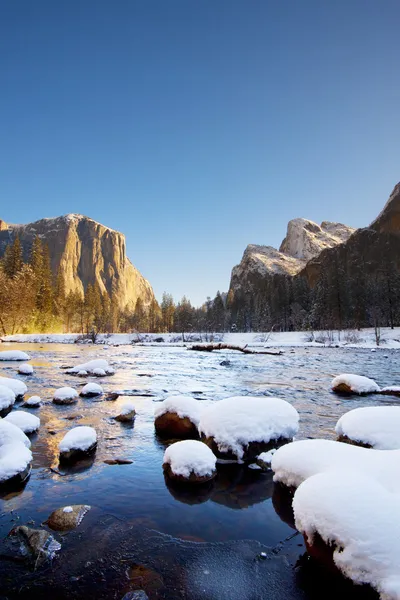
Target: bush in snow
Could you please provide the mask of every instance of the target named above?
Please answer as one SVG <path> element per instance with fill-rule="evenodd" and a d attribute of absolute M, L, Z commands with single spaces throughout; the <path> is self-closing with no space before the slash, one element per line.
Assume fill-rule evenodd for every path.
<path fill-rule="evenodd" d="M 77 391 L 73 388 L 69 387 L 58 388 L 54 393 L 53 399 L 53 403 L 63 405 L 67 404 L 71 404 L 77 402 L 79 396 Z"/>
<path fill-rule="evenodd" d="M 210 448 L 201 442 L 193 440 L 185 440 L 170 445 L 165 452 L 163 462 L 163 469 L 167 476 L 177 481 L 196 483 L 204 483 L 214 478 L 216 474 L 216 458 Z"/>
<path fill-rule="evenodd" d="M 198 437 L 198 427 L 201 411 L 200 403 L 190 396 L 179 395 L 168 398 L 162 402 L 157 404 L 154 410 L 155 420 L 155 430 L 161 435 L 177 438 L 194 438 Z"/>
<path fill-rule="evenodd" d="M 382 450 L 400 449 L 400 407 L 396 406 L 382 406 L 380 407 L 364 407 L 355 409 L 344 414 L 338 421 L 335 430 L 338 436 L 339 441 L 350 443 L 366 447 L 370 447 Z"/>
<path fill-rule="evenodd" d="M 10 411 L 12 407 L 15 402 L 15 393 L 8 387 L 0 385 L 0 416 L 2 417 L 6 415 Z"/>
<path fill-rule="evenodd" d="M 98 396 L 103 394 L 103 388 L 99 385 L 95 383 L 87 383 L 82 389 L 80 393 L 80 396 L 85 397 L 93 397 Z"/>
<path fill-rule="evenodd" d="M 17 351 L 13 350 L 14 351 L 0 351 L 0 361 L 29 361 L 31 357 L 27 354 L 21 351 Z"/>
<path fill-rule="evenodd" d="M 34 370 L 33 369 L 32 365 L 26 364 L 22 364 L 18 369 L 18 373 L 24 375 L 32 375 Z"/>
<path fill-rule="evenodd" d="M 92 453 L 96 449 L 97 443 L 97 435 L 94 428 L 87 426 L 79 426 L 70 430 L 64 437 L 59 444 L 60 458 L 61 461 L 65 461 L 76 460 Z"/>
<path fill-rule="evenodd" d="M 363 395 L 373 393 L 379 393 L 380 389 L 375 381 L 366 377 L 352 374 L 343 374 L 334 378 L 331 385 L 332 390 L 337 393 L 344 394 L 354 394 Z"/>
<path fill-rule="evenodd" d="M 232 460 L 253 460 L 261 453 L 289 442 L 298 431 L 299 416 L 295 408 L 285 401 L 277 398 L 244 396 L 224 399 L 206 408 L 202 413 L 199 424 L 199 432 L 203 441 L 211 448 L 218 458 Z"/>
<path fill-rule="evenodd" d="M 32 433 L 38 430 L 40 426 L 40 419 L 34 415 L 24 411 L 20 411 L 16 410 L 18 411 L 13 411 L 6 416 L 5 419 L 8 422 L 13 424 L 18 427 L 26 434 Z"/>
<path fill-rule="evenodd" d="M 28 447 L 18 440 L 15 439 L 0 445 L 0 484 L 21 483 L 29 476 L 31 467 L 32 454 Z"/>
<path fill-rule="evenodd" d="M 10 388 L 14 393 L 17 401 L 18 400 L 22 399 L 24 395 L 28 390 L 27 386 L 23 382 L 19 380 L 6 377 L 0 377 L 0 385 Z"/>
<path fill-rule="evenodd" d="M 120 422 L 132 422 L 134 419 L 136 414 L 135 407 L 132 401 L 126 400 L 121 404 L 119 412 L 115 417 L 116 420 Z"/>
<path fill-rule="evenodd" d="M 88 374 L 99 376 L 112 375 L 116 372 L 114 370 L 105 359 L 95 359 L 85 363 L 81 364 L 66 370 L 66 373 L 71 374 L 82 375 L 83 370 Z"/>

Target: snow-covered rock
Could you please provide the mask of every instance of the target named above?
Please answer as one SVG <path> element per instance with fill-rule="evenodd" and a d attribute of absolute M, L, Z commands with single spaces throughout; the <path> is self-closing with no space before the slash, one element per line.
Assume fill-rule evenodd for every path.
<path fill-rule="evenodd" d="M 210 480 L 216 476 L 216 457 L 208 446 L 199 441 L 191 440 L 184 440 L 173 444 L 168 447 L 165 452 L 163 462 L 163 467 L 166 474 L 173 479 L 195 483 L 202 483 Z"/>
<path fill-rule="evenodd" d="M 21 364 L 18 369 L 18 373 L 24 375 L 32 375 L 34 371 L 32 365 L 28 364 Z"/>
<path fill-rule="evenodd" d="M 97 436 L 96 431 L 94 428 L 87 426 L 79 426 L 70 430 L 64 437 L 59 444 L 60 458 L 64 460 L 70 460 L 92 452 L 97 447 Z"/>
<path fill-rule="evenodd" d="M 177 438 L 197 437 L 199 433 L 197 429 L 202 411 L 201 407 L 201 403 L 190 396 L 179 395 L 172 396 L 161 402 L 156 405 L 154 410 L 155 422 L 155 429 L 159 434 Z"/>
<path fill-rule="evenodd" d="M 400 449 L 400 407 L 396 406 L 383 406 L 379 407 L 363 407 L 352 410 L 344 414 L 338 421 L 335 430 L 340 440 L 371 447 L 382 450 Z"/>
<path fill-rule="evenodd" d="M 58 388 L 54 393 L 53 400 L 54 404 L 71 404 L 77 402 L 79 396 L 77 391 L 73 388 L 69 387 Z"/>
<path fill-rule="evenodd" d="M 373 380 L 363 376 L 352 374 L 341 374 L 332 380 L 331 387 L 334 392 L 345 394 L 354 394 L 363 395 L 373 393 L 378 393 L 380 389 L 376 382 Z"/>
<path fill-rule="evenodd" d="M 280 252 L 301 260 L 309 261 L 313 257 L 318 256 L 321 252 L 327 248 L 331 248 L 346 241 L 355 230 L 355 229 L 339 223 L 323 222 L 319 225 L 312 221 L 302 218 L 297 218 L 292 220 L 288 223 L 286 236 L 280 247 Z"/>
<path fill-rule="evenodd" d="M 121 405 L 118 413 L 115 417 L 116 420 L 120 422 L 130 422 L 134 420 L 136 414 L 134 402 L 130 400 L 125 400 Z"/>
<path fill-rule="evenodd" d="M 203 441 L 208 444 L 219 458 L 226 459 L 252 460 L 256 458 L 260 453 L 277 447 L 292 440 L 298 430 L 299 416 L 295 408 L 285 401 L 278 398 L 241 396 L 224 399 L 215 403 L 205 409 L 202 413 L 199 424 L 199 432 Z"/>
<path fill-rule="evenodd" d="M 369 584 L 378 591 L 382 600 L 398 600 L 400 596 L 400 499 L 398 495 L 390 493 L 382 485 L 365 474 L 347 470 L 322 473 L 309 478 L 296 491 L 293 501 L 296 528 L 304 534 L 309 553 L 319 560 L 322 555 L 318 548 L 319 542 L 315 539 L 317 533 L 327 548 L 333 546 L 333 561 L 343 574 L 357 584 Z"/>
<path fill-rule="evenodd" d="M 4 420 L 18 427 L 26 434 L 32 433 L 38 430 L 40 426 L 40 419 L 34 415 L 30 413 L 23 411 L 13 411 L 4 418 Z"/>
<path fill-rule="evenodd" d="M 25 435 L 21 429 L 12 423 L 7 421 L 4 419 L 0 419 L 0 447 L 6 444 L 10 444 L 16 442 L 21 443 L 29 449 L 31 445 L 29 438 Z"/>
<path fill-rule="evenodd" d="M 32 460 L 32 454 L 28 447 L 19 441 L 14 440 L 0 445 L 0 483 L 3 484 L 11 479 L 16 478 L 23 482 L 29 474 L 30 470 L 30 464 Z"/>
<path fill-rule="evenodd" d="M 17 399 L 22 398 L 28 389 L 24 382 L 19 380 L 6 377 L 0 377 L 0 385 L 10 388 L 14 393 Z"/>
<path fill-rule="evenodd" d="M 400 450 L 376 450 L 352 445 L 330 440 L 314 439 L 293 442 L 278 449 L 272 457 L 271 466 L 274 473 L 274 481 L 279 482 L 289 487 L 297 488 L 303 481 L 316 474 L 336 470 L 344 471 L 349 469 L 374 479 L 391 492 L 400 492 Z"/>
<path fill-rule="evenodd" d="M 27 399 L 24 403 L 24 406 L 26 406 L 30 408 L 36 408 L 40 406 L 42 402 L 41 398 L 38 396 L 31 396 L 31 397 Z"/>
<path fill-rule="evenodd" d="M 15 394 L 12 389 L 3 385 L 0 385 L 0 413 L 3 413 L 12 406 L 15 402 L 15 398 L 16 398 Z"/>
<path fill-rule="evenodd" d="M 99 376 L 111 375 L 115 373 L 114 369 L 113 369 L 105 359 L 95 359 L 81 364 L 66 370 L 66 373 L 71 374 L 82 374 L 79 372 L 85 371 L 89 374 Z"/>
<path fill-rule="evenodd" d="M 270 451 L 261 453 L 257 458 L 256 460 L 256 464 L 264 470 L 267 471 L 271 469 L 271 463 L 274 452 L 275 453 L 276 449 L 271 449 Z"/>
<path fill-rule="evenodd" d="M 103 394 L 103 388 L 99 385 L 95 383 L 90 382 L 83 387 L 80 393 L 80 396 L 87 397 L 94 397 Z"/>
<path fill-rule="evenodd" d="M 0 351 L 0 361 L 26 361 L 30 360 L 30 356 L 27 354 L 21 351 L 15 350 L 11 351 Z"/>

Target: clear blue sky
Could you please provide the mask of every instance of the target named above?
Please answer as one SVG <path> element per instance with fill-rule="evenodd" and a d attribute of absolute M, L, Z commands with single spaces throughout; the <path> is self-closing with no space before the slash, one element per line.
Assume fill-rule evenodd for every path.
<path fill-rule="evenodd" d="M 178 0 L 2 0 L 0 7 L 0 218 L 10 222 L 25 222 L 72 212 L 83 213 L 126 234 L 129 257 L 153 285 L 159 298 L 165 289 L 178 298 L 186 293 L 195 304 L 228 287 L 231 267 L 239 261 L 248 242 L 279 246 L 289 219 L 301 216 L 317 221 L 336 220 L 363 227 L 377 215 L 400 176 L 400 48 L 399 39 L 400 5 L 399 0 Z"/>

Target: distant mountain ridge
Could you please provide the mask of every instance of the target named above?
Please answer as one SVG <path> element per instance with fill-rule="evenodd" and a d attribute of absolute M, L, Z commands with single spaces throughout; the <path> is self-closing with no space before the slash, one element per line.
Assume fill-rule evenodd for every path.
<path fill-rule="evenodd" d="M 29 258 L 33 241 L 37 235 L 49 248 L 53 274 L 60 272 L 63 276 L 67 293 L 76 291 L 83 293 L 89 284 L 97 284 L 102 292 L 107 291 L 117 302 L 120 308 L 134 308 L 139 298 L 145 306 L 150 304 L 155 297 L 150 284 L 133 265 L 126 255 L 126 244 L 124 235 L 101 224 L 88 217 L 78 214 L 68 214 L 60 217 L 42 219 L 29 224 L 9 224 L 0 219 L 0 257 L 4 254 L 5 248 L 18 236 L 22 244 L 25 261 Z"/>

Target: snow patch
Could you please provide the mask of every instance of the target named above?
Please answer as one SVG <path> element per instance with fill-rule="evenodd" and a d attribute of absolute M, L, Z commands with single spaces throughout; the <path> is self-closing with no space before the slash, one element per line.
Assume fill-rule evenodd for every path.
<path fill-rule="evenodd" d="M 345 436 L 353 441 L 369 445 L 377 449 L 383 450 L 400 449 L 400 407 L 396 406 L 385 406 L 383 407 L 363 407 L 352 410 L 344 414 L 338 421 L 335 430 L 338 436 Z"/>
<path fill-rule="evenodd" d="M 185 440 L 173 444 L 168 447 L 164 455 L 163 464 L 170 464 L 171 471 L 176 475 L 188 478 L 193 473 L 200 477 L 210 476 L 215 472 L 216 464 L 216 458 L 210 448 L 201 442 L 192 440 Z"/>
<path fill-rule="evenodd" d="M 37 431 L 40 426 L 40 419 L 34 415 L 30 413 L 23 411 L 13 411 L 4 418 L 7 422 L 11 423 L 21 429 L 25 434 L 30 433 Z"/>
<path fill-rule="evenodd" d="M 114 370 L 105 359 L 95 359 L 84 363 L 80 364 L 72 368 L 66 370 L 66 373 L 71 374 L 79 374 L 80 371 L 85 371 L 90 374 L 99 375 L 109 375 L 114 374 Z"/>
<path fill-rule="evenodd" d="M 25 361 L 30 360 L 30 356 L 27 354 L 21 351 L 15 350 L 11 350 L 13 351 L 0 351 L 0 361 Z"/>

